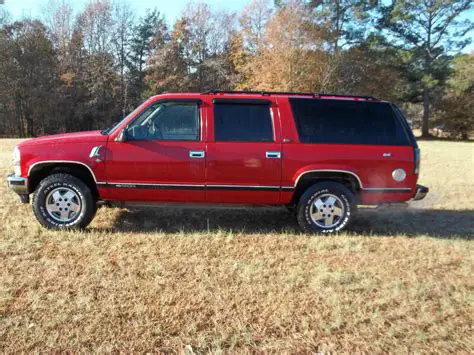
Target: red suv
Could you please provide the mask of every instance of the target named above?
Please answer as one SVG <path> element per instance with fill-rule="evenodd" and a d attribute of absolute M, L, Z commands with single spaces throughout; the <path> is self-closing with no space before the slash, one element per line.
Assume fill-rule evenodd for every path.
<path fill-rule="evenodd" d="M 163 202 L 242 205 L 283 205 L 294 211 L 303 231 L 331 233 L 342 229 L 352 220 L 357 204 L 374 205 L 423 199 L 429 189 L 417 184 L 420 156 L 416 141 L 401 111 L 393 104 L 370 97 L 278 92 L 235 92 L 213 91 L 204 93 L 169 93 L 152 97 L 116 125 L 102 131 L 62 134 L 26 140 L 14 149 L 14 174 L 8 177 L 8 186 L 19 195 L 23 203 L 29 203 L 29 195 L 33 193 L 33 210 L 39 222 L 46 228 L 86 227 L 94 217 L 99 203 Z"/>

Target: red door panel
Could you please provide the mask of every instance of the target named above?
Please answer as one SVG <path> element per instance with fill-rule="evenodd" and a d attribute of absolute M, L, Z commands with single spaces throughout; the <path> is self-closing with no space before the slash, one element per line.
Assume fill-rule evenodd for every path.
<path fill-rule="evenodd" d="M 205 197 L 204 189 L 205 179 L 205 157 L 194 158 L 190 157 L 190 152 L 205 152 L 205 142 L 176 142 L 154 141 L 139 141 L 117 142 L 112 141 L 108 144 L 106 153 L 107 191 L 106 199 L 130 201 L 159 201 L 182 202 L 203 202 Z"/>
<path fill-rule="evenodd" d="M 280 143 L 246 143 L 224 142 L 210 142 L 207 148 L 207 193 L 206 198 L 207 202 L 223 203 L 277 204 L 279 200 L 281 169 L 281 159 L 275 154 L 280 152 L 281 147 Z M 276 153 L 271 156 L 267 159 L 267 152 Z"/>
<path fill-rule="evenodd" d="M 206 201 L 212 203 L 251 204 L 278 204 L 280 200 L 281 170 L 282 166 L 281 145 L 281 138 L 278 108 L 273 98 L 266 98 L 270 103 L 269 107 L 272 123 L 274 142 L 240 142 L 222 141 L 216 142 L 215 132 L 214 107 L 213 102 L 208 102 L 207 109 L 207 132 L 208 142 L 207 146 Z M 229 95 L 225 99 L 241 99 L 242 95 L 233 97 Z"/>

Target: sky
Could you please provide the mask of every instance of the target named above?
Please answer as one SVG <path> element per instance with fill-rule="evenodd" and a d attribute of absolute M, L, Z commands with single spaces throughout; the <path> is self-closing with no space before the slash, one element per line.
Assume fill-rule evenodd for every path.
<path fill-rule="evenodd" d="M 172 23 L 182 12 L 189 0 L 128 0 L 129 3 L 139 16 L 145 14 L 145 10 L 149 8 L 157 8 L 161 13 L 165 15 L 167 22 Z M 23 17 L 42 17 L 46 4 L 50 1 L 46 0 L 3 0 L 4 6 L 11 15 L 13 19 L 20 19 Z M 249 1 L 243 0 L 207 0 L 206 2 L 214 9 L 225 9 L 237 11 L 241 10 Z M 73 6 L 76 12 L 84 8 L 89 1 L 87 0 L 71 0 L 70 2 Z"/>
<path fill-rule="evenodd" d="M 189 0 L 123 0 L 129 3 L 139 16 L 145 14 L 145 10 L 149 8 L 157 8 L 165 17 L 168 23 L 171 24 L 179 17 Z M 44 15 L 45 7 L 49 0 L 0 0 L 0 6 L 4 6 L 11 15 L 13 19 L 20 19 L 24 17 L 31 17 L 40 18 Z M 239 11 L 251 0 L 203 0 L 215 10 L 223 9 L 235 11 Z M 81 11 L 90 0 L 70 0 L 76 12 Z M 474 52 L 474 31 L 470 31 L 470 35 L 473 39 L 471 45 L 465 48 L 462 52 L 469 53 Z M 474 19 L 474 8 L 462 15 L 462 19 L 469 18 Z"/>

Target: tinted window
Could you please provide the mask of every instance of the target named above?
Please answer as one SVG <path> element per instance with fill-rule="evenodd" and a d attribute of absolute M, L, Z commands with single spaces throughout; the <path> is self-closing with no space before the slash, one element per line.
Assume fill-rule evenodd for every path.
<path fill-rule="evenodd" d="M 362 144 L 387 145 L 409 145 L 408 139 L 401 124 L 394 114 L 391 106 L 387 103 L 362 102 L 341 100 L 301 99 L 294 98 L 290 100 L 301 142 L 310 143 Z"/>
<path fill-rule="evenodd" d="M 215 141 L 267 142 L 274 141 L 273 136 L 272 119 L 270 113 L 270 106 L 265 104 L 264 105 L 254 104 L 232 104 L 216 103 L 214 107 Z"/>
<path fill-rule="evenodd" d="M 193 103 L 159 103 L 147 107 L 127 129 L 127 138 L 131 140 L 160 140 L 173 141 L 177 140 L 182 141 L 194 141 L 199 140 L 199 108 L 197 104 Z"/>
<path fill-rule="evenodd" d="M 412 146 L 417 147 L 418 147 L 416 140 L 416 139 L 411 128 L 411 126 L 406 119 L 403 113 L 398 107 L 393 104 L 392 105 L 395 114 L 398 118 L 402 125 L 405 129 L 405 133 L 408 135 L 408 139 L 409 139 Z"/>

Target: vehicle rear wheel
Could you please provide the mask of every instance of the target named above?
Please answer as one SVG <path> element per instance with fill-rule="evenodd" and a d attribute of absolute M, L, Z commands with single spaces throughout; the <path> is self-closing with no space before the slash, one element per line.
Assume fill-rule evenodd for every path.
<path fill-rule="evenodd" d="M 300 226 L 305 232 L 318 233 L 335 233 L 345 228 L 352 219 L 355 210 L 354 195 L 348 188 L 341 184 L 333 182 L 321 182 L 310 187 L 301 197 L 297 209 L 297 219 Z"/>
<path fill-rule="evenodd" d="M 78 229 L 85 228 L 92 220 L 96 212 L 97 207 L 90 189 L 86 184 L 79 179 L 71 175 L 63 173 L 58 173 L 49 176 L 42 180 L 38 186 L 34 195 L 33 202 L 33 210 L 36 217 L 42 226 L 50 229 L 73 228 Z"/>

